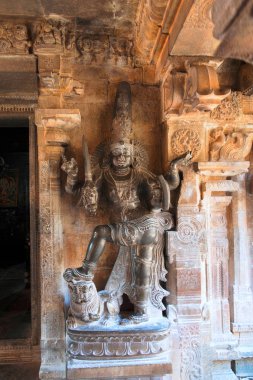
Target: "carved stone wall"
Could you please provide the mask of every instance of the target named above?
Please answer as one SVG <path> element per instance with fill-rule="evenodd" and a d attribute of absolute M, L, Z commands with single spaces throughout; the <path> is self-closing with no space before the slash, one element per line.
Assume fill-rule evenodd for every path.
<path fill-rule="evenodd" d="M 251 214 L 252 165 L 245 160 L 252 159 L 251 124 L 251 97 L 241 92 L 230 92 L 228 88 L 223 90 L 220 84 L 225 82 L 220 74 L 209 77 L 209 96 L 205 98 L 200 96 L 205 87 L 205 74 L 201 73 L 203 79 L 198 83 L 199 65 L 209 67 L 209 62 L 198 62 L 190 63 L 183 60 L 172 60 L 161 87 L 164 144 L 163 148 L 164 166 L 177 155 L 188 150 L 192 151 L 194 172 L 184 172 L 177 213 L 177 232 L 168 234 L 167 253 L 170 259 L 169 282 L 168 286 L 171 291 L 170 301 L 175 306 L 169 310 L 175 331 L 174 349 L 175 353 L 174 370 L 175 378 L 213 379 L 217 380 L 243 378 L 243 376 L 253 376 L 249 366 L 252 361 L 252 338 L 251 317 L 253 301 L 252 290 L 252 256 L 250 252 L 252 236 L 251 216 L 246 217 L 247 211 Z M 195 67 L 195 74 L 188 68 Z M 219 66 L 211 66 L 219 72 Z M 218 96 L 213 95 L 219 87 Z M 250 173 L 245 175 L 250 167 Z"/>
<path fill-rule="evenodd" d="M 102 209 L 95 218 L 85 216 L 76 199 L 63 192 L 65 173 L 60 173 L 61 155 L 75 157 L 80 168 L 79 179 L 83 180 L 82 136 L 86 139 L 91 154 L 100 141 L 107 137 L 112 123 L 112 110 L 117 84 L 127 80 L 131 85 L 133 101 L 132 114 L 135 138 L 142 141 L 150 159 L 150 169 L 157 174 L 164 173 L 170 160 L 190 150 L 193 156 L 193 164 L 183 172 L 181 189 L 172 195 L 176 225 L 175 231 L 167 233 L 166 261 L 169 272 L 167 286 L 170 292 L 167 302 L 167 311 L 171 326 L 171 334 L 165 344 L 171 345 L 173 374 L 165 376 L 163 366 L 155 378 L 179 380 L 227 380 L 253 377 L 253 302 L 252 297 L 253 275 L 253 209 L 252 200 L 253 160 L 252 151 L 253 129 L 252 68 L 241 63 L 213 58 L 219 41 L 212 36 L 213 26 L 211 14 L 212 0 L 178 0 L 171 2 L 163 0 L 117 1 L 91 2 L 84 0 L 54 2 L 37 0 L 33 2 L 16 2 L 18 21 L 8 9 L 0 24 L 0 115 L 25 115 L 35 111 L 38 142 L 38 222 L 41 282 L 41 379 L 66 379 L 65 307 L 68 303 L 67 291 L 63 283 L 62 274 L 65 268 L 79 266 L 95 225 L 107 223 L 107 216 Z M 216 36 L 224 38 L 219 51 L 226 57 L 232 49 L 233 57 L 242 58 L 252 63 L 252 57 L 247 49 L 251 42 L 250 8 L 253 0 L 244 1 L 239 18 L 235 17 L 233 7 L 225 6 L 221 13 L 221 1 L 217 0 L 213 20 L 222 26 L 216 30 Z M 109 245 L 100 261 L 94 277 L 99 290 L 104 287 L 116 258 L 116 250 Z M 151 379 L 150 369 L 147 362 L 126 368 L 116 367 L 108 374 L 108 378 L 145 376 Z M 39 355 L 36 349 L 32 355 L 30 347 L 25 352 L 16 341 L 16 348 L 0 345 L 0 355 L 10 360 L 12 350 L 23 360 Z M 73 378 L 81 378 L 84 370 L 88 378 L 93 372 L 80 367 L 80 363 L 73 367 Z M 237 45 L 232 43 L 230 30 L 238 27 Z M 223 19 L 232 21 L 223 36 Z M 102 369 L 97 368 L 97 377 L 107 376 Z M 244 44 L 240 44 L 240 34 L 244 37 Z"/>

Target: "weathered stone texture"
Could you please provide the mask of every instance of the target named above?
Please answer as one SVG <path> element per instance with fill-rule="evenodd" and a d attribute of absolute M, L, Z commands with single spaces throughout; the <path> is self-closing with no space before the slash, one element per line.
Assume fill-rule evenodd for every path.
<path fill-rule="evenodd" d="M 41 336 L 34 327 L 32 341 L 0 342 L 0 361 L 37 361 L 39 356 L 39 338 L 42 362 L 39 378 L 48 380 L 94 378 L 136 380 L 233 380 L 253 377 L 253 294 L 253 164 L 252 143 L 253 137 L 252 0 L 198 0 L 154 1 L 48 0 L 8 0 L 0 3 L 0 117 L 30 118 L 31 126 L 35 115 L 36 132 L 31 141 L 37 160 L 33 165 L 37 194 L 34 216 L 38 237 L 32 248 L 38 251 L 39 260 L 31 258 L 34 269 L 33 305 L 40 309 L 35 325 L 41 324 Z M 80 266 L 94 227 L 109 222 L 106 210 L 100 209 L 96 217 L 87 216 L 78 204 L 78 195 L 74 198 L 64 192 L 66 176 L 60 169 L 63 154 L 77 159 L 80 181 L 84 176 L 82 141 L 84 135 L 91 155 L 102 140 L 108 138 L 113 119 L 113 107 L 117 86 L 122 81 L 130 82 L 132 94 L 132 115 L 134 138 L 143 142 L 150 160 L 149 169 L 156 174 L 165 173 L 170 160 L 191 150 L 193 164 L 183 171 L 181 189 L 173 194 L 171 201 L 176 222 L 175 230 L 167 233 L 165 255 L 168 272 L 167 283 L 170 294 L 166 299 L 167 315 L 171 325 L 169 341 L 171 356 L 166 365 L 151 365 L 148 361 L 136 364 L 134 357 L 125 368 L 117 363 L 105 368 L 87 368 L 78 361 L 66 372 L 65 316 L 68 305 L 68 293 L 62 277 L 65 268 Z M 117 248 L 109 243 L 96 271 L 94 280 L 99 291 L 104 288 L 117 257 Z M 2 372 L 5 379 L 11 373 L 7 367 Z M 21 377 L 30 375 L 18 367 Z"/>

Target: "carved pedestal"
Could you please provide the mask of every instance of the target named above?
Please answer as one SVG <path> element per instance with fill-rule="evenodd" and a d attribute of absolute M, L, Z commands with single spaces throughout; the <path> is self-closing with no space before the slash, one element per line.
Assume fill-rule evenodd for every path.
<path fill-rule="evenodd" d="M 147 322 L 135 325 L 118 325 L 114 323 L 112 327 L 95 322 L 73 328 L 67 328 L 66 338 L 68 359 L 67 364 L 67 379 L 83 378 L 87 376 L 90 378 L 96 378 L 104 376 L 110 378 L 115 374 L 119 375 L 123 371 L 125 377 L 138 374 L 150 376 L 153 372 L 157 376 L 168 375 L 171 371 L 171 359 L 170 357 L 171 347 L 170 324 L 167 318 L 152 318 Z"/>

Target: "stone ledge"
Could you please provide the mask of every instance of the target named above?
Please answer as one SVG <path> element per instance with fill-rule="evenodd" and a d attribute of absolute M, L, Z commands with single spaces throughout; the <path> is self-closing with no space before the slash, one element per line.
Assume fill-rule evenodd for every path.
<path fill-rule="evenodd" d="M 200 175 L 208 176 L 223 177 L 233 176 L 241 174 L 247 172 L 250 164 L 248 161 L 236 162 L 232 162 L 234 161 L 228 162 L 229 161 L 224 162 L 218 161 L 220 162 L 213 161 L 215 162 L 198 162 L 198 171 Z"/>
<path fill-rule="evenodd" d="M 103 378 L 126 377 L 151 376 L 160 376 L 172 373 L 172 366 L 168 355 L 160 355 L 153 359 L 153 364 L 151 359 L 142 359 L 116 360 L 90 361 L 70 360 L 67 364 L 67 379 L 75 379 L 75 380 L 87 378 L 94 379 Z"/>

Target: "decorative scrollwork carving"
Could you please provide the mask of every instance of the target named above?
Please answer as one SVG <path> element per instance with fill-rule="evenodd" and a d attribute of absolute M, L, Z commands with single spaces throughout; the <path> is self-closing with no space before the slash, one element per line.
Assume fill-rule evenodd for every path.
<path fill-rule="evenodd" d="M 242 109 L 241 103 L 242 99 L 242 95 L 241 94 L 237 92 L 233 92 L 230 97 L 227 98 L 222 100 L 221 104 L 217 107 L 210 113 L 210 117 L 213 119 L 224 120 L 233 120 L 240 116 Z"/>
<path fill-rule="evenodd" d="M 0 53 L 9 54 L 25 54 L 29 53 L 29 47 L 32 45 L 28 38 L 28 34 L 26 25 L 20 24 L 2 23 L 0 26 Z"/>
<path fill-rule="evenodd" d="M 210 136 L 210 161 L 243 161 L 250 152 L 252 145 L 253 137 L 253 133 L 245 133 L 241 131 L 235 131 L 233 127 L 229 128 L 217 127 L 211 131 Z"/>
<path fill-rule="evenodd" d="M 194 218 L 190 217 L 181 217 L 178 222 L 177 233 L 178 238 L 182 244 L 195 244 L 199 241 L 200 235 L 202 231 L 202 226 L 200 222 Z"/>
<path fill-rule="evenodd" d="M 201 355 L 200 349 L 199 326 L 197 325 L 191 324 L 188 326 L 182 326 L 179 331 L 180 335 L 181 360 L 181 378 L 185 380 L 197 380 L 201 378 L 201 367 L 200 363 Z"/>
<path fill-rule="evenodd" d="M 180 128 L 174 132 L 171 138 L 171 147 L 174 154 L 178 156 L 185 154 L 187 151 L 191 151 L 192 153 L 193 158 L 197 158 L 200 152 L 201 148 L 201 143 L 199 134 L 194 130 L 189 128 Z"/>
<path fill-rule="evenodd" d="M 111 331 L 102 331 L 96 332 L 96 335 L 85 331 L 81 335 L 72 331 L 68 333 L 68 352 L 73 358 L 84 359 L 91 359 L 104 360 L 104 358 L 111 359 L 142 357 L 151 357 L 154 355 L 162 353 L 167 351 L 169 343 L 169 330 L 157 332 L 153 331 L 150 332 L 140 333 L 136 331 L 118 332 L 116 337 Z"/>

